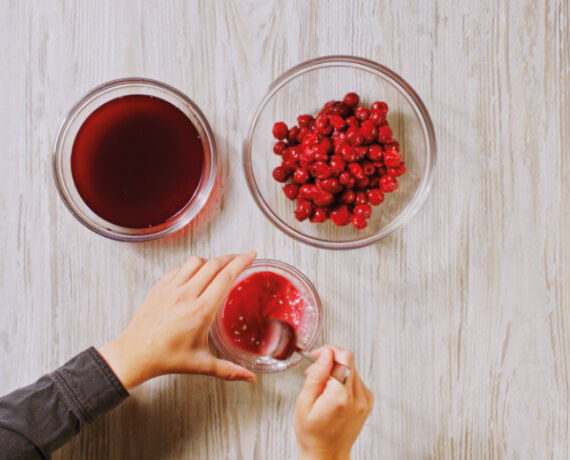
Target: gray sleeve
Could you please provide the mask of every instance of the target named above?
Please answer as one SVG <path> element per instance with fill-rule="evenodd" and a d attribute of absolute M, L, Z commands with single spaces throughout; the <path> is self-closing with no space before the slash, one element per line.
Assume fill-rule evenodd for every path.
<path fill-rule="evenodd" d="M 89 348 L 52 373 L 42 377 L 35 383 L 17 390 L 0 399 L 0 457 L 7 460 L 20 459 L 44 459 L 78 433 L 82 424 L 91 423 L 100 415 L 112 409 L 128 397 L 128 393 L 108 365 L 94 348 Z"/>

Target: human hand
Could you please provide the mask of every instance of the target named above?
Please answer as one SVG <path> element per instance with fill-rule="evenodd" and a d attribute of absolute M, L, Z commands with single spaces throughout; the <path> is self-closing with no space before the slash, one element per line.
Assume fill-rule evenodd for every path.
<path fill-rule="evenodd" d="M 101 348 L 99 352 L 115 373 L 124 386 L 128 390 L 156 376 L 173 373 L 190 373 L 211 375 L 229 380 L 255 381 L 255 375 L 237 364 L 214 357 L 208 347 L 208 333 L 218 308 L 229 292 L 237 277 L 255 258 L 257 254 L 253 252 L 248 254 L 223 256 L 207 261 L 198 257 L 191 257 L 183 265 L 168 271 L 151 290 L 125 331 L 118 337 Z"/>
<path fill-rule="evenodd" d="M 349 460 L 351 448 L 362 428 L 373 406 L 373 395 L 363 383 L 356 372 L 354 365 L 354 357 L 352 352 L 328 345 L 317 349 L 313 354 L 318 360 L 305 371 L 307 377 L 303 388 L 297 400 L 294 418 L 294 427 L 299 447 L 299 460 Z M 335 360 L 351 368 L 351 371 L 345 385 L 330 377 Z"/>

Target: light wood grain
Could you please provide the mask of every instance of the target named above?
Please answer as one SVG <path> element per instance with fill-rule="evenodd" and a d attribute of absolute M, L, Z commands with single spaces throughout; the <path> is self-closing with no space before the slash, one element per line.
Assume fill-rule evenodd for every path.
<path fill-rule="evenodd" d="M 353 451 L 354 459 L 569 459 L 570 285 L 570 51 L 568 3 L 564 0 L 459 2 L 450 0 L 402 1 L 136 1 L 3 0 L 0 4 L 0 139 L 2 164 L 0 186 L 0 286 L 0 393 L 4 393 L 30 382 L 88 346 L 103 344 L 121 331 L 152 284 L 165 271 L 191 254 L 210 256 L 254 248 L 263 256 L 283 260 L 301 268 L 315 283 L 325 303 L 323 340 L 354 350 L 362 377 L 376 395 L 376 406 Z M 339 53 L 369 57 L 395 70 L 410 82 L 429 108 L 437 131 L 439 161 L 435 183 L 426 205 L 406 228 L 376 246 L 349 252 L 331 252 L 300 245 L 275 230 L 261 215 L 247 191 L 241 169 L 240 146 L 247 118 L 269 83 L 287 68 L 311 57 Z M 223 163 L 223 189 L 214 199 L 209 213 L 172 238 L 145 244 L 119 244 L 92 234 L 73 219 L 58 197 L 51 175 L 51 149 L 59 123 L 73 103 L 93 86 L 110 79 L 130 75 L 152 77 L 174 85 L 196 101 L 211 122 Z M 258 385 L 222 382 L 203 377 L 165 377 L 141 386 L 125 404 L 93 425 L 56 454 L 55 459 L 295 459 L 292 419 L 294 400 L 303 381 L 302 366 L 279 375 L 261 377 Z"/>

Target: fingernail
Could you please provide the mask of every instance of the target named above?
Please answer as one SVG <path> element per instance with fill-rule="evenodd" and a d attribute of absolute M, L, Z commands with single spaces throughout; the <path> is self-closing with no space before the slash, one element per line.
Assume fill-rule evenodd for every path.
<path fill-rule="evenodd" d="M 324 348 L 321 353 L 317 360 L 318 363 L 325 364 L 329 362 L 331 357 L 331 353 L 330 349 L 326 348 Z"/>
<path fill-rule="evenodd" d="M 248 256 L 248 257 L 252 258 L 252 259 L 256 257 L 257 255 L 256 251 L 253 251 L 247 254 Z"/>

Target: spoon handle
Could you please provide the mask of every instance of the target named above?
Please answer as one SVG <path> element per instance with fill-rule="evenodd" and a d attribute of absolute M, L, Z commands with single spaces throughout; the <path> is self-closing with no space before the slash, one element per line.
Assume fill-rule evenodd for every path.
<path fill-rule="evenodd" d="M 349 377 L 351 371 L 350 367 L 344 365 L 335 361 L 331 372 L 331 376 L 339 382 L 344 385 Z M 303 350 L 298 349 L 297 352 L 303 356 L 303 357 L 312 362 L 316 361 L 314 357 L 308 352 Z"/>

